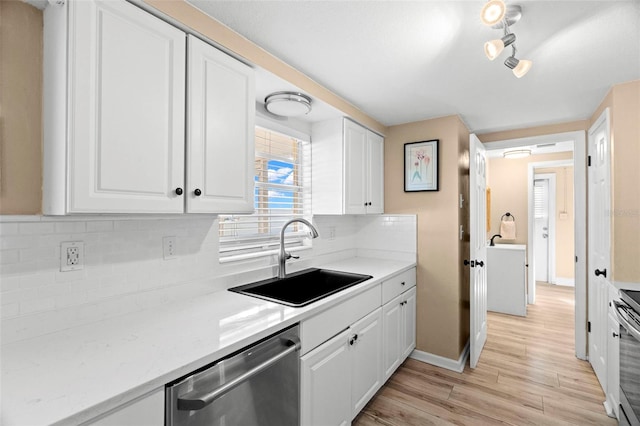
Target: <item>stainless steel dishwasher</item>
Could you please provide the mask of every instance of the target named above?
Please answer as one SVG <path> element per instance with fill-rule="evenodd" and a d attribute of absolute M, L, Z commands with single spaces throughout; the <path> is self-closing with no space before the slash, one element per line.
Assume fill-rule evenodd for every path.
<path fill-rule="evenodd" d="M 300 422 L 299 326 L 296 325 L 237 352 L 167 386 L 166 391 L 166 426 L 196 425 L 245 426 L 251 425 L 298 426 Z"/>

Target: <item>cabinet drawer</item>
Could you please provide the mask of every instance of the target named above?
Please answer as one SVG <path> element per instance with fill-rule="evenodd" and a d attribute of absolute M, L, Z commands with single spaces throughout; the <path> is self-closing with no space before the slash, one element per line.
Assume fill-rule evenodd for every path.
<path fill-rule="evenodd" d="M 382 304 L 385 304 L 405 291 L 416 285 L 416 269 L 412 268 L 387 280 L 382 283 Z"/>
<path fill-rule="evenodd" d="M 381 306 L 381 286 L 379 284 L 355 296 L 301 323 L 301 354 L 304 354 L 337 334 L 368 314 Z"/>

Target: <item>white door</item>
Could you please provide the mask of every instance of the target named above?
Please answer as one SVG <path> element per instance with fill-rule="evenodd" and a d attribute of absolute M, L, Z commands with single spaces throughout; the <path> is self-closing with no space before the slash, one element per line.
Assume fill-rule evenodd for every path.
<path fill-rule="evenodd" d="M 355 323 L 351 328 L 352 332 L 355 337 L 351 346 L 352 353 L 351 382 L 352 395 L 351 396 L 352 414 L 351 418 L 355 417 L 365 406 L 382 384 L 382 310 L 380 308 Z"/>
<path fill-rule="evenodd" d="M 68 212 L 135 213 L 183 213 L 184 197 L 180 195 L 184 186 L 185 33 L 127 2 L 90 0 L 69 2 L 69 113 L 68 155 L 69 161 Z"/>
<path fill-rule="evenodd" d="M 251 68 L 189 34 L 188 43 L 189 67 L 188 89 L 189 97 L 187 119 L 187 174 L 185 194 L 187 213 L 254 213 L 254 177 L 255 151 L 254 147 L 255 87 L 254 73 Z"/>
<path fill-rule="evenodd" d="M 349 342 L 349 337 L 352 333 L 351 329 L 347 329 L 342 333 L 301 357 L 301 424 L 310 426 L 319 425 L 349 425 L 351 421 L 351 354 Z"/>
<path fill-rule="evenodd" d="M 609 111 L 607 108 L 589 130 L 588 141 L 588 152 L 590 164 L 588 168 L 588 202 L 589 206 L 588 215 L 588 319 L 591 329 L 589 336 L 589 360 L 604 391 L 607 392 L 607 334 L 608 326 L 607 313 L 608 291 L 609 281 L 611 277 L 610 254 L 611 243 L 610 230 L 610 214 L 611 208 L 609 118 Z"/>
<path fill-rule="evenodd" d="M 487 288 L 485 263 L 486 259 L 486 165 L 485 148 L 475 134 L 470 134 L 470 141 L 470 258 L 471 264 L 470 285 L 470 367 L 475 369 L 487 337 Z"/>
<path fill-rule="evenodd" d="M 549 282 L 549 181 L 546 179 L 536 179 L 534 182 L 534 239 L 535 261 L 535 281 Z"/>
<path fill-rule="evenodd" d="M 344 173 L 345 178 L 344 183 L 344 208 L 346 214 L 365 214 L 368 201 L 366 195 L 366 175 L 367 171 L 366 162 L 366 158 L 367 130 L 361 126 L 349 120 L 344 120 L 344 156 L 345 160 Z"/>
<path fill-rule="evenodd" d="M 368 186 L 367 213 L 383 213 L 384 207 L 384 141 L 383 137 L 370 131 L 367 131 L 367 150 L 368 162 L 367 180 Z"/>

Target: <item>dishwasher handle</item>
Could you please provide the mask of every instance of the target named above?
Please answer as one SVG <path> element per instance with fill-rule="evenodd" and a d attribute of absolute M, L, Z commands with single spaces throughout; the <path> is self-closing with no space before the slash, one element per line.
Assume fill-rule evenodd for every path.
<path fill-rule="evenodd" d="M 256 366 L 230 381 L 207 393 L 202 393 L 194 390 L 185 394 L 177 399 L 177 409 L 183 411 L 193 411 L 202 409 L 217 399 L 244 382 L 275 364 L 290 354 L 299 350 L 301 346 L 299 338 L 296 337 L 286 338 L 286 349 Z"/>

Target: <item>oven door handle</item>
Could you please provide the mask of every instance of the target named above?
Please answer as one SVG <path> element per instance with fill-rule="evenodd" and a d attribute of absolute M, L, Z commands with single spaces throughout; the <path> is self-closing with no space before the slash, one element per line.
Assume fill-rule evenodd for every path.
<path fill-rule="evenodd" d="M 184 411 L 193 411 L 202 409 L 244 382 L 275 364 L 290 354 L 297 351 L 302 347 L 298 338 L 288 338 L 286 341 L 286 349 L 282 351 L 235 378 L 225 383 L 211 391 L 206 393 L 202 393 L 195 390 L 187 393 L 177 399 L 177 409 Z"/>
<path fill-rule="evenodd" d="M 619 321 L 627 331 L 630 334 L 637 340 L 640 341 L 640 331 L 632 324 L 632 320 L 627 313 L 628 307 L 617 301 L 613 301 L 615 308 L 615 312 L 617 317 Z"/>

